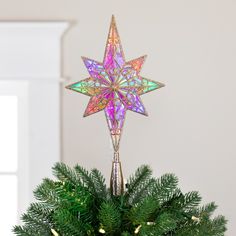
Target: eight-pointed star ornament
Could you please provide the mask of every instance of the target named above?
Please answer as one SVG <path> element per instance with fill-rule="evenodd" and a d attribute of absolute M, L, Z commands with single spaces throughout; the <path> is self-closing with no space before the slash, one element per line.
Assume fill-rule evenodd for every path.
<path fill-rule="evenodd" d="M 125 118 L 126 112 L 128 110 L 136 112 L 144 115 L 148 115 L 141 100 L 140 96 L 146 93 L 162 87 L 164 86 L 164 84 L 144 78 L 145 77 L 140 76 L 140 72 L 144 63 L 146 56 L 143 56 L 133 60 L 126 62 L 125 59 L 116 25 L 114 16 L 112 16 L 110 28 L 107 41 L 103 63 L 84 57 L 82 57 L 90 77 L 67 86 L 67 88 L 91 97 L 84 114 L 84 117 L 91 115 L 102 110 L 104 110 L 112 139 L 114 151 L 118 153 L 120 139 Z"/>

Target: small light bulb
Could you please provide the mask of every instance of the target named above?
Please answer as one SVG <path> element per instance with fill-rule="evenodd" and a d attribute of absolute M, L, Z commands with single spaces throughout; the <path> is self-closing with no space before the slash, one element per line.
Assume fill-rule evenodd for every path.
<path fill-rule="evenodd" d="M 155 222 L 147 222 L 147 225 L 155 225 Z"/>
<path fill-rule="evenodd" d="M 200 222 L 200 218 L 194 216 L 193 215 L 191 219 L 195 222 L 199 223 Z"/>
<path fill-rule="evenodd" d="M 140 229 L 142 226 L 140 225 L 135 229 L 134 233 L 137 234 L 139 233 Z"/>
<path fill-rule="evenodd" d="M 105 234 L 105 230 L 101 228 L 99 230 L 100 233 Z"/>
<path fill-rule="evenodd" d="M 59 234 L 53 229 L 51 229 L 52 234 L 55 236 L 59 236 Z"/>

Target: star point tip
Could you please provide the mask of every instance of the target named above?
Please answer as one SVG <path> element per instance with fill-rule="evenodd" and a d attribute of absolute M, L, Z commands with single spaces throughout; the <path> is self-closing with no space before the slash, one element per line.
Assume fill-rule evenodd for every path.
<path fill-rule="evenodd" d="M 112 28 L 116 28 L 116 20 L 114 15 L 112 15 L 112 17 L 110 27 Z"/>
<path fill-rule="evenodd" d="M 159 81 L 159 87 L 162 88 L 160 87 L 164 87 L 167 86 L 163 83 L 160 83 Z"/>
<path fill-rule="evenodd" d="M 65 88 L 67 89 L 71 89 L 71 85 L 66 85 Z"/>
<path fill-rule="evenodd" d="M 145 55 L 142 56 L 143 60 L 143 63 L 146 61 L 147 57 L 146 53 Z"/>
<path fill-rule="evenodd" d="M 113 13 L 112 16 L 112 21 L 115 21 L 115 17 Z"/>

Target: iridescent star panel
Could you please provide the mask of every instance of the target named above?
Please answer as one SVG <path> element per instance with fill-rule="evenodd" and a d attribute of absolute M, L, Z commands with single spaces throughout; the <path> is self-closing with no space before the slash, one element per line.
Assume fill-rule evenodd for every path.
<path fill-rule="evenodd" d="M 140 72 L 147 56 L 143 56 L 133 60 L 126 62 L 123 51 L 114 16 L 112 16 L 110 28 L 107 41 L 103 63 L 84 57 L 82 58 L 89 74 L 89 78 L 67 86 L 67 88 L 91 97 L 84 114 L 84 116 L 89 116 L 104 109 L 113 144 L 114 150 L 118 151 L 122 131 L 127 110 L 133 111 L 144 115 L 148 115 L 141 100 L 140 95 L 144 94 L 164 86 L 164 84 L 144 78 L 145 77 L 140 76 Z"/>

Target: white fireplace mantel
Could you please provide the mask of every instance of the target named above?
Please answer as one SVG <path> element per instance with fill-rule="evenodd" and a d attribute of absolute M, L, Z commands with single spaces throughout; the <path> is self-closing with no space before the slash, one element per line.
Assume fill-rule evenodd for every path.
<path fill-rule="evenodd" d="M 0 22 L 0 78 L 5 77 L 11 79 L 29 78 L 32 79 L 36 78 L 43 79 L 58 79 L 61 75 L 61 38 L 68 26 L 68 22 Z"/>
<path fill-rule="evenodd" d="M 62 71 L 61 65 L 62 37 L 69 25 L 67 22 L 30 22 L 0 22 L 0 95 L 6 93 L 16 93 L 19 99 L 19 108 L 18 167 L 17 171 L 18 183 L 18 214 L 21 214 L 33 199 L 32 192 L 44 177 L 51 177 L 51 168 L 54 163 L 60 160 L 60 83 L 62 79 L 61 71 Z"/>

